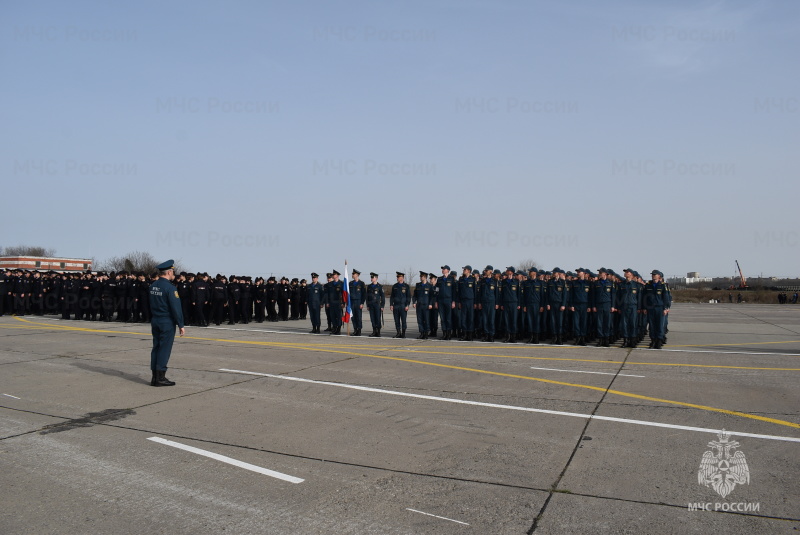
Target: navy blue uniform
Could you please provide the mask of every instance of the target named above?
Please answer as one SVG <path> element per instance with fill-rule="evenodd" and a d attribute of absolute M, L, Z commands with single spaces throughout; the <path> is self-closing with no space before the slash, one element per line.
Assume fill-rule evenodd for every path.
<path fill-rule="evenodd" d="M 642 293 L 642 305 L 647 316 L 650 330 L 650 337 L 653 343 L 650 345 L 660 348 L 661 343 L 665 336 L 664 328 L 665 320 L 665 311 L 668 311 L 671 305 L 671 294 L 663 281 L 656 282 L 650 281 L 645 284 Z"/>
<path fill-rule="evenodd" d="M 411 301 L 411 296 L 409 284 L 397 282 L 393 285 L 390 296 L 390 305 L 393 309 L 395 325 L 398 332 L 404 334 L 407 327 L 407 308 Z"/>
<path fill-rule="evenodd" d="M 360 332 L 362 328 L 362 306 L 366 298 L 366 287 L 364 282 L 360 280 L 356 281 L 354 280 L 349 282 L 349 291 L 352 313 L 352 321 L 354 329 Z"/>
<path fill-rule="evenodd" d="M 460 327 L 465 333 L 471 333 L 474 329 L 474 313 L 476 293 L 476 283 L 475 278 L 471 275 L 459 277 L 458 288 Z"/>
<path fill-rule="evenodd" d="M 587 334 L 587 310 L 591 307 L 592 287 L 591 283 L 587 280 L 582 280 L 578 280 L 572 281 L 570 295 L 570 306 L 573 311 L 573 329 L 575 337 L 585 337 Z"/>
<path fill-rule="evenodd" d="M 491 340 L 494 336 L 496 331 L 495 326 L 495 313 L 498 302 L 499 291 L 497 281 L 491 276 L 480 279 L 479 292 L 478 291 L 480 309 L 481 307 L 483 329 L 487 337 L 487 340 Z"/>
<path fill-rule="evenodd" d="M 430 330 L 429 320 L 433 299 L 433 290 L 431 284 L 424 282 L 420 282 L 416 284 L 412 301 L 416 306 L 417 320 L 421 338 L 425 336 Z"/>
<path fill-rule="evenodd" d="M 332 281 L 326 284 L 325 289 L 325 304 L 330 313 L 330 318 L 332 326 L 332 334 L 339 334 L 342 324 L 342 312 L 344 285 L 342 280 L 338 281 Z"/>
<path fill-rule="evenodd" d="M 620 283 L 617 289 L 617 299 L 621 312 L 621 324 L 622 336 L 627 339 L 629 346 L 638 336 L 638 325 L 637 316 L 641 308 L 641 285 L 637 282 L 632 280 L 628 281 L 627 280 Z"/>
<path fill-rule="evenodd" d="M 535 278 L 524 282 L 524 308 L 526 324 L 526 328 L 533 338 L 538 340 L 538 336 L 541 331 L 541 321 L 543 309 L 546 303 L 546 286 L 544 281 Z"/>
<path fill-rule="evenodd" d="M 166 371 L 175 335 L 175 327 L 184 328 L 184 322 L 181 304 L 176 287 L 164 278 L 159 278 L 150 285 L 149 299 L 152 317 L 151 322 L 151 328 L 153 336 L 153 348 L 151 352 L 151 371 Z"/>
<path fill-rule="evenodd" d="M 520 282 L 513 277 L 512 279 L 503 279 L 500 288 L 501 305 L 504 311 L 505 329 L 509 336 L 509 341 L 513 340 L 514 336 L 517 331 L 517 318 L 520 307 L 519 303 L 520 293 Z"/>
<path fill-rule="evenodd" d="M 323 299 L 324 286 L 319 282 L 313 283 L 307 286 L 307 294 L 308 310 L 310 317 L 312 327 L 318 329 L 321 325 L 321 316 L 320 311 Z"/>
<path fill-rule="evenodd" d="M 441 327 L 443 331 L 448 332 L 453 329 L 453 323 L 452 319 L 453 313 L 453 304 L 457 298 L 457 288 L 456 283 L 451 276 L 439 278 L 437 282 L 438 293 L 437 298 L 438 309 L 441 320 Z"/>
<path fill-rule="evenodd" d="M 563 309 L 567 304 L 567 299 L 566 284 L 564 280 L 558 279 L 553 279 L 548 282 L 547 289 L 547 302 L 549 309 L 549 313 L 552 333 L 558 343 L 563 333 Z"/>
<path fill-rule="evenodd" d="M 370 315 L 370 319 L 373 329 L 377 332 L 379 332 L 382 326 L 382 318 L 381 311 L 385 305 L 385 296 L 382 285 L 378 283 L 371 283 L 367 288 L 367 305 Z"/>
<path fill-rule="evenodd" d="M 594 306 L 597 310 L 597 314 L 596 318 L 597 324 L 597 336 L 601 338 L 607 338 L 611 336 L 611 309 L 616 301 L 615 291 L 616 291 L 614 283 L 607 279 L 599 279 L 594 286 Z"/>

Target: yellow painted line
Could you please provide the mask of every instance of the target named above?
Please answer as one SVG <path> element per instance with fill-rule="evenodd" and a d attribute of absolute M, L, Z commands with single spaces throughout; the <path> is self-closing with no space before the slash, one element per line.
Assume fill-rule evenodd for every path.
<path fill-rule="evenodd" d="M 182 338 L 194 340 L 273 346 L 282 347 L 288 349 L 310 349 L 318 346 L 329 349 L 341 348 L 386 349 L 425 354 L 438 354 L 450 356 L 463 356 L 510 359 L 539 360 L 612 364 L 623 364 L 624 361 L 611 360 L 550 357 L 538 357 L 519 355 L 495 355 L 489 354 L 423 350 L 406 348 L 402 346 L 350 346 L 315 344 L 306 344 L 294 342 L 273 342 L 238 340 L 186 336 Z M 639 362 L 629 361 L 625 365 L 659 366 L 670 367 L 689 367 L 772 371 L 800 371 L 800 368 L 757 367 L 678 363 Z M 66 325 L 52 325 L 32 322 L 21 318 L 16 319 L 45 327 L 54 327 L 62 330 L 147 336 L 151 334 L 126 331 L 118 331 L 73 327 Z M 14 326 L 0 326 L 6 328 L 31 329 L 41 329 L 40 327 Z M 541 346 L 542 350 L 550 346 Z"/>
<path fill-rule="evenodd" d="M 662 347 L 667 348 L 694 347 L 710 347 L 733 346 L 741 347 L 742 346 L 765 345 L 773 344 L 777 344 L 800 343 L 800 340 L 790 340 L 788 341 L 777 341 L 759 342 L 737 343 L 702 344 L 684 345 L 666 345 Z M 789 356 L 797 356 L 795 355 L 786 355 Z"/>
<path fill-rule="evenodd" d="M 623 364 L 623 361 L 592 359 L 586 359 L 551 357 L 538 357 L 518 355 L 494 355 L 490 354 L 424 350 L 412 349 L 402 346 L 373 346 L 355 346 L 364 349 L 373 349 L 378 348 L 426 354 L 440 354 L 450 356 L 465 356 L 493 358 L 581 362 L 608 364 Z M 317 344 L 306 344 L 295 342 L 274 342 L 239 340 L 185 336 L 184 339 L 204 341 L 209 341 L 280 347 L 288 349 L 313 349 L 318 345 L 326 350 L 341 347 L 349 348 L 354 346 L 344 346 Z M 663 366 L 670 367 L 688 367 L 775 371 L 800 371 L 800 368 L 751 367 L 740 366 L 676 363 L 636 362 L 628 361 L 625 365 Z M 150 336 L 150 333 L 145 333 L 84 328 L 65 325 L 52 325 L 34 322 L 18 317 L 14 319 L 35 325 L 57 328 L 61 330 L 104 333 Z M 551 346 L 543 346 L 540 348 L 544 349 Z"/>
<path fill-rule="evenodd" d="M 295 347 L 299 349 L 304 349 L 309 351 L 341 354 L 411 363 L 496 376 L 527 380 L 562 386 L 592 390 L 630 398 L 686 407 L 751 419 L 788 427 L 800 429 L 800 424 L 768 417 L 680 401 L 670 400 L 599 387 L 520 375 L 450 365 L 389 356 L 374 355 L 313 347 Z M 267 346 L 280 345 L 270 342 L 248 341 L 195 337 L 183 337 L 190 339 L 240 344 Z M 126 334 L 136 334 L 141 335 L 141 333 L 127 333 L 120 331 L 96 331 L 100 332 L 120 332 Z M 92 332 L 92 329 L 75 328 L 76 330 Z"/>

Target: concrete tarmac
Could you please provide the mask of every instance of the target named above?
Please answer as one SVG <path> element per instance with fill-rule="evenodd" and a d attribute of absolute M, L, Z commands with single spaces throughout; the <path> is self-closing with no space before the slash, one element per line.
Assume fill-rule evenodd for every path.
<path fill-rule="evenodd" d="M 800 307 L 787 305 L 676 304 L 672 310 L 667 347 L 661 350 L 611 348 L 419 340 L 412 310 L 406 339 L 394 339 L 388 324 L 380 338 L 336 336 L 311 335 L 308 320 L 187 329 L 187 336 L 176 340 L 167 376 L 178 384 L 163 389 L 149 386 L 150 325 L 59 320 L 52 316 L 0 317 L 0 533 L 6 534 L 391 533 L 523 534 L 528 533 L 774 533 L 800 530 L 800 386 Z M 708 473 L 727 486 L 699 484 L 698 473 L 711 441 L 728 441 Z"/>

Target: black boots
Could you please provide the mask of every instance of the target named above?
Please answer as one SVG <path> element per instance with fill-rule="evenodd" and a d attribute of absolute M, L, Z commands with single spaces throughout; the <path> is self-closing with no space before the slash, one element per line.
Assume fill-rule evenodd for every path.
<path fill-rule="evenodd" d="M 151 386 L 172 386 L 176 384 L 175 382 L 168 380 L 165 376 L 166 370 L 162 370 L 153 372 L 153 377 L 151 381 Z"/>
<path fill-rule="evenodd" d="M 378 334 L 378 330 L 375 328 L 373 328 L 373 332 L 368 336 L 371 337 L 375 337 L 379 336 Z"/>
<path fill-rule="evenodd" d="M 394 337 L 395 338 L 402 338 L 403 336 L 400 329 L 397 329 L 396 334 Z"/>

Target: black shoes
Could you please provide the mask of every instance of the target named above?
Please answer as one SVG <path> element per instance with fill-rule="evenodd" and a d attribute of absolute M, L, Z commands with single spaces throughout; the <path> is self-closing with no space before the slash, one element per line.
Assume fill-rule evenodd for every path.
<path fill-rule="evenodd" d="M 171 381 L 165 377 L 166 370 L 162 370 L 153 372 L 153 377 L 151 381 L 151 386 L 157 386 L 155 387 L 166 386 L 172 386 L 176 384 L 175 382 Z"/>

